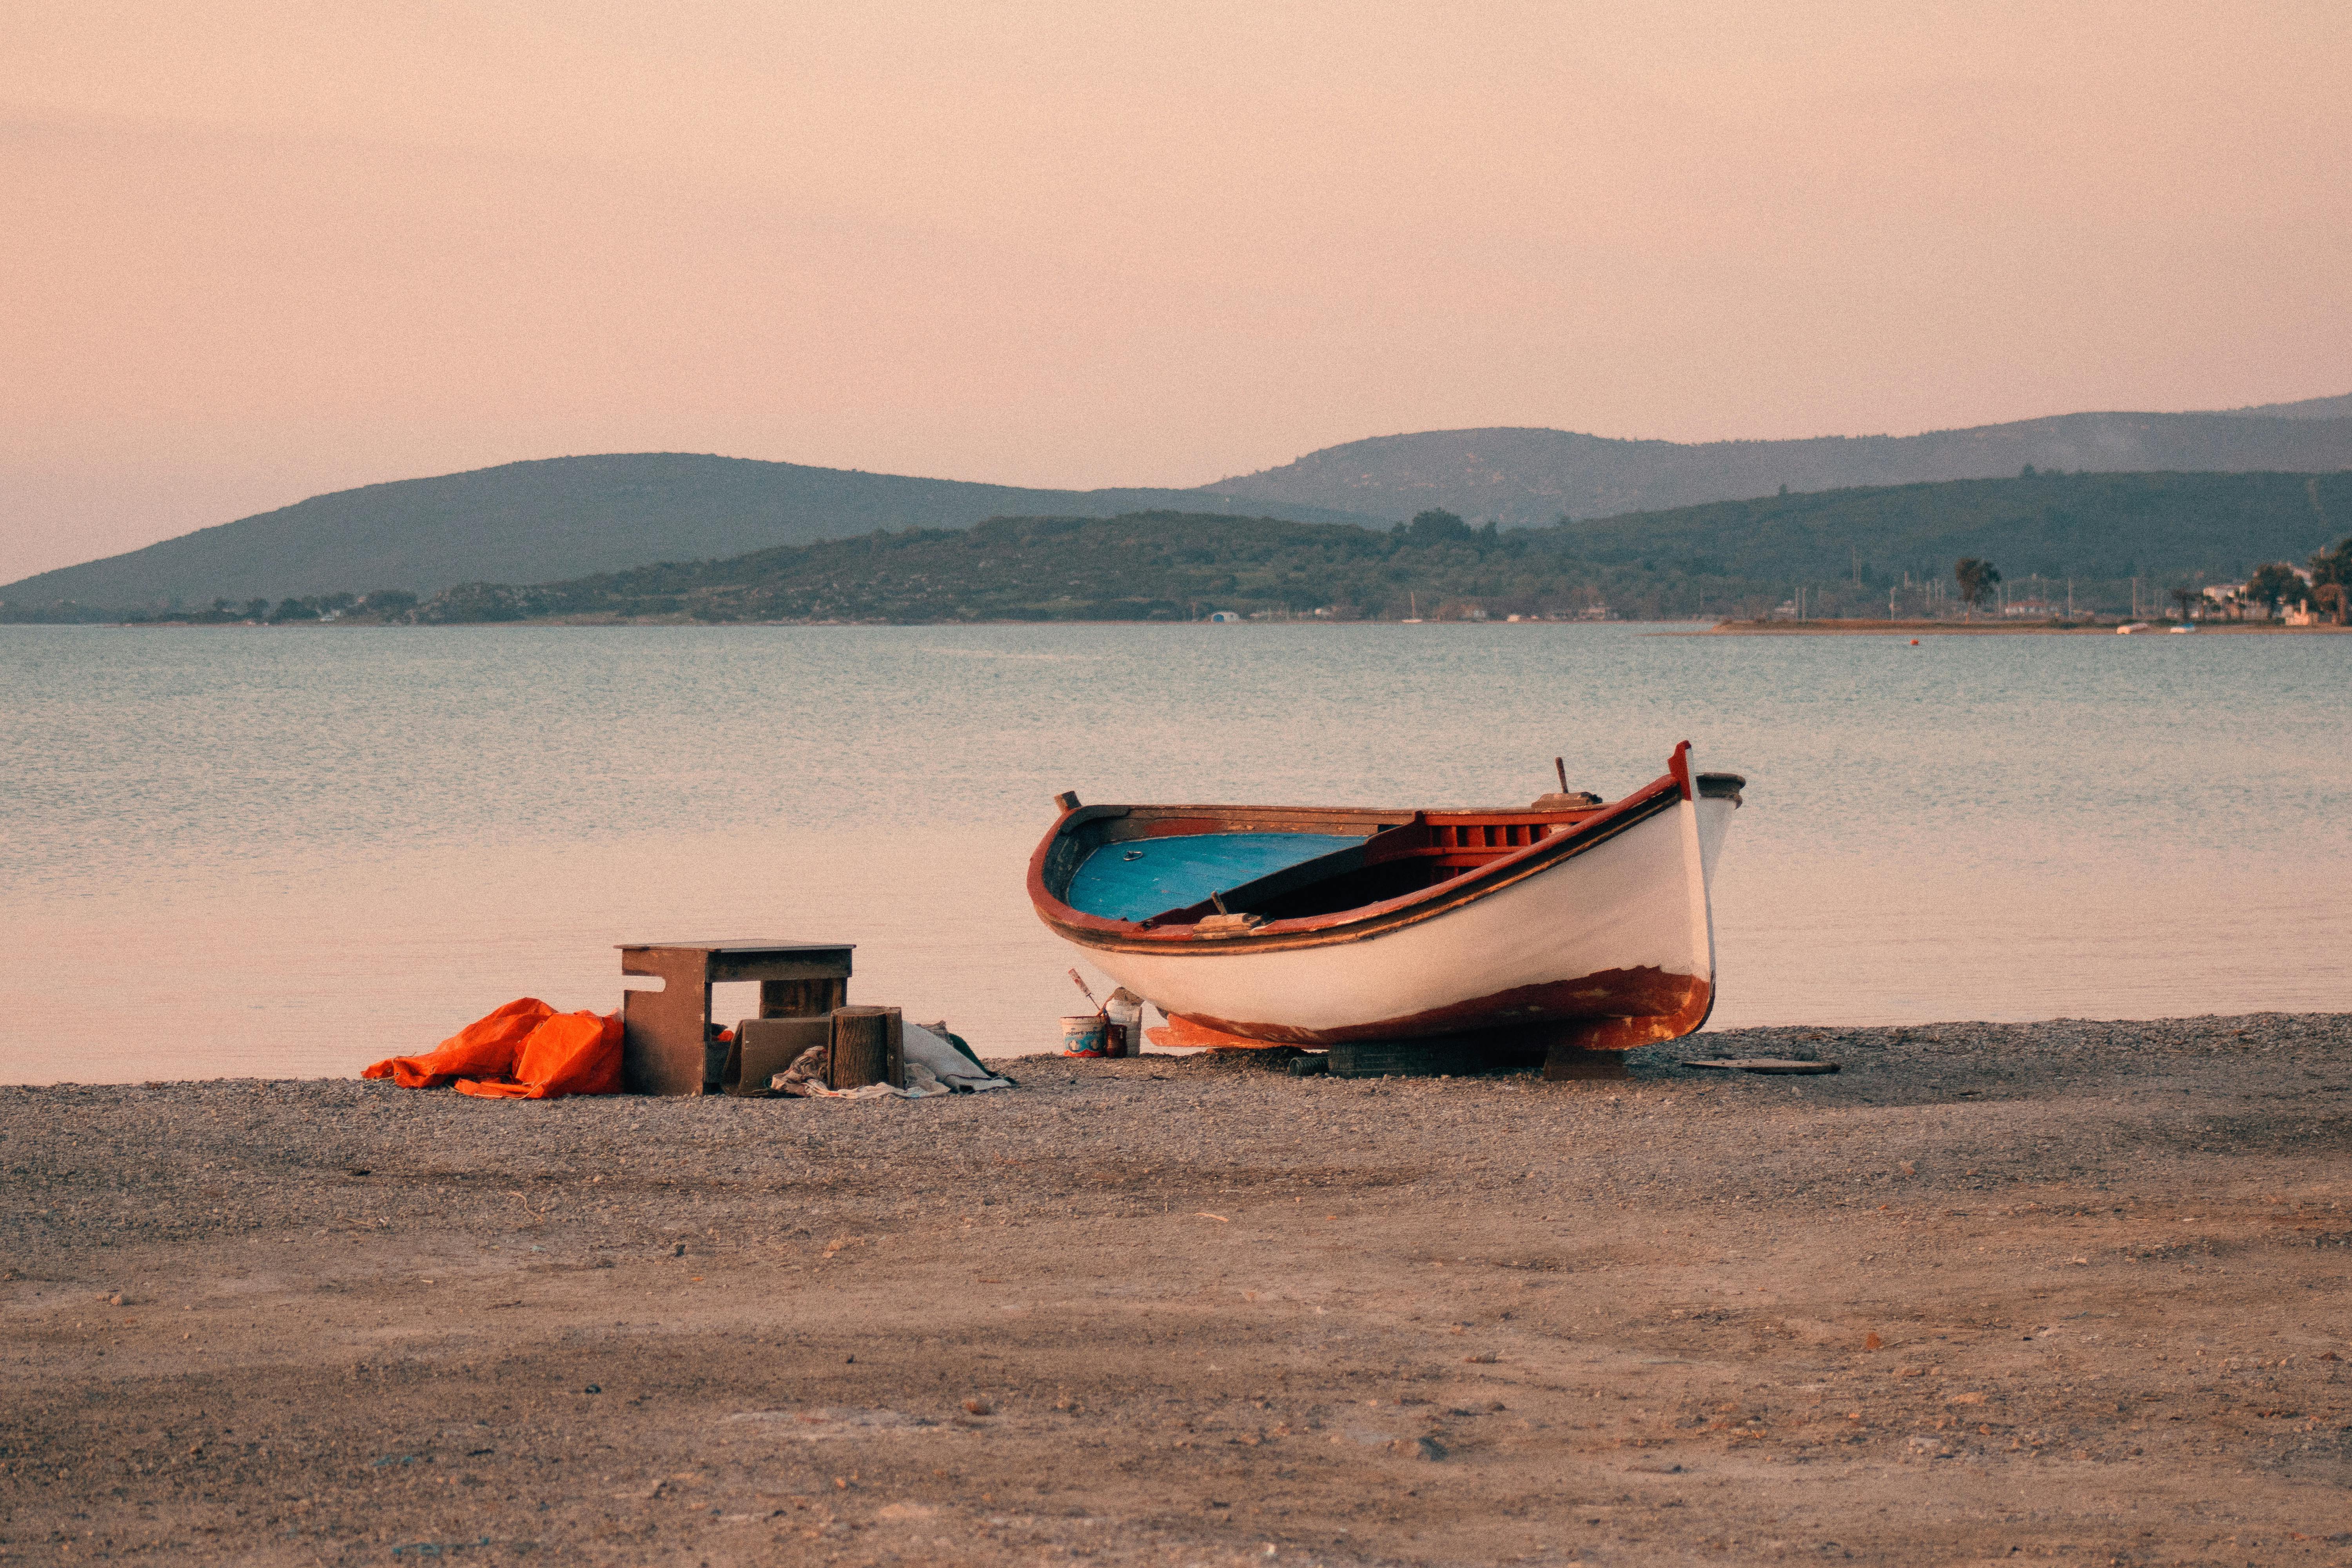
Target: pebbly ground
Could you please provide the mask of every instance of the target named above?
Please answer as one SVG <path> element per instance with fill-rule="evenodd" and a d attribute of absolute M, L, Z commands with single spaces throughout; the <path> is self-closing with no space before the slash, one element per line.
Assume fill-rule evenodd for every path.
<path fill-rule="evenodd" d="M 1704 1055 L 1815 1055 L 1843 1064 L 1834 1077 L 1729 1077 L 1679 1068 L 1692 1043 L 1636 1053 L 1624 1081 L 1294 1079 L 1249 1057 L 1021 1061 L 1015 1093 L 911 1103 L 621 1100 L 490 1103 L 345 1080 L 0 1089 L 0 1563 L 194 1558 L 256 1563 L 1615 1563 L 1886 1562 L 2352 1563 L 2352 1016 L 2154 1021 L 1708 1035 Z"/>

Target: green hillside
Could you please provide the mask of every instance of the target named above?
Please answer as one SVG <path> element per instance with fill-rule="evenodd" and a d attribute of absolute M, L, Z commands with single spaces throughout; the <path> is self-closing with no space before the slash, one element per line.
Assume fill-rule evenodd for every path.
<path fill-rule="evenodd" d="M 436 596 L 416 613 L 428 623 L 562 617 L 682 617 L 707 621 L 1182 619 L 1214 609 L 1357 617 L 1577 613 L 1601 604 L 1631 617 L 1760 614 L 1803 586 L 1818 614 L 1885 614 L 1891 590 L 1907 613 L 1928 607 L 1910 584 L 1945 581 L 1960 555 L 1992 559 L 2014 588 L 2043 576 L 2054 593 L 2072 578 L 2080 608 L 2128 606 L 2134 577 L 2150 599 L 2173 584 L 2238 579 L 2263 561 L 2300 561 L 2352 531 L 2352 473 L 2085 475 L 1924 484 L 1728 502 L 1539 530 L 1476 529 L 1442 515 L 1390 530 L 1159 511 L 1101 519 L 1000 517 L 966 531 L 917 530 L 761 551 L 727 560 L 666 564 L 536 586 L 473 584 Z"/>
<path fill-rule="evenodd" d="M 869 473 L 688 454 L 655 453 L 557 458 L 339 491 L 97 561 L 52 571 L 0 587 L 0 604 L 53 615 L 61 602 L 111 610 L 389 589 L 429 593 L 466 581 L 537 582 L 671 560 L 724 557 L 771 546 L 869 533 L 878 529 L 956 528 L 1006 513 L 1102 514 L 1182 503 L 1189 510 L 1371 522 L 1374 517 L 1300 504 L 1270 505 L 1165 489 L 1050 490 Z"/>
<path fill-rule="evenodd" d="M 1310 453 L 1285 466 L 1219 481 L 1207 489 L 1262 509 L 1266 501 L 1319 505 L 1392 519 L 1437 507 L 1507 527 L 1665 510 L 1789 491 L 1815 492 L 2014 476 L 2027 468 L 2074 474 L 2320 472 L 2352 468 L 2352 399 L 2316 399 L 2224 414 L 2086 413 L 1904 437 L 1867 436 L 1692 443 L 1613 438 L 1546 428 L 1492 428 L 1412 433 L 1356 441 Z"/>
<path fill-rule="evenodd" d="M 352 489 L 0 586 L 0 619 L 48 618 L 385 590 L 429 594 L 459 583 L 541 583 L 891 531 L 960 529 L 991 517 L 1105 517 L 1160 510 L 1380 527 L 1431 508 L 1540 531 L 1564 516 L 1584 519 L 1599 561 L 1622 565 L 1664 541 L 1746 581 L 1827 570 L 1799 535 L 1847 523 L 1789 524 L 1793 514 L 1738 498 L 1794 491 L 1866 529 L 1883 521 L 1885 549 L 1846 539 L 1868 557 L 1925 564 L 1948 514 L 1966 514 L 2007 539 L 2021 525 L 2037 559 L 2080 573 L 2141 561 L 2143 571 L 2282 552 L 2272 501 L 2232 483 L 2352 468 L 2352 401 L 2328 398 L 2208 415 L 2086 414 L 1917 436 L 1688 444 L 1618 440 L 1541 428 L 1423 432 L 1328 447 L 1283 467 L 1192 489 L 1043 490 L 673 452 L 565 458 Z M 2015 475 L 2027 467 L 2067 471 L 2053 489 L 2012 499 L 1984 475 Z M 2161 549 L 2144 548 L 2116 510 L 2135 503 L 2176 526 Z M 2168 499 L 2133 502 L 2100 491 L 2109 479 L 2150 479 Z M 2200 520 L 2174 487 L 2208 480 L 2223 514 Z M 1929 491 L 1928 515 L 1876 499 L 1891 489 Z M 1943 482 L 1973 479 L 1993 486 L 1978 499 L 1948 500 Z M 1772 542 L 1742 552 L 1731 538 L 1748 521 Z M 2016 514 L 2054 508 L 2071 515 L 2037 523 Z"/>
<path fill-rule="evenodd" d="M 1570 553 L 1601 564 L 1685 563 L 1687 570 L 1763 580 L 1817 581 L 1853 574 L 1857 552 L 1865 581 L 1942 575 L 1958 555 L 1994 558 L 2011 581 L 2031 573 L 2058 578 L 2197 577 L 2209 581 L 2241 578 L 2256 563 L 2283 559 L 2296 561 L 2352 531 L 2352 471 L 2328 474 L 2123 473 L 1952 481 L 1762 498 L 1573 523 L 1549 532 Z"/>

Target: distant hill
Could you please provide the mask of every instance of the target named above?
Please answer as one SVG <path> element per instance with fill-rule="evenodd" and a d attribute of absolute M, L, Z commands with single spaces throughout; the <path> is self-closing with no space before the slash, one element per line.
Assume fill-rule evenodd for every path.
<path fill-rule="evenodd" d="M 2293 402 L 2248 406 L 2221 412 L 2234 417 L 2272 417 L 2299 420 L 2315 420 L 2352 418 L 2352 393 L 2343 395 L 2322 397 Z"/>
<path fill-rule="evenodd" d="M 1287 502 L 1398 518 L 1432 506 L 1511 527 L 1660 510 L 1790 491 L 1811 492 L 1925 481 L 2014 477 L 2025 467 L 2069 471 L 2330 471 L 2352 468 L 2352 396 L 2221 414 L 2083 414 L 1908 437 L 1884 436 L 1692 444 L 1609 438 L 1544 428 L 1498 428 L 1398 435 L 1325 448 L 1284 466 L 1217 482 L 1200 492 L 1269 506 Z"/>
<path fill-rule="evenodd" d="M 913 531 L 773 549 L 727 560 L 656 566 L 542 585 L 467 584 L 423 605 L 418 618 L 443 623 L 560 616 L 736 620 L 1181 620 L 1213 610 L 1374 616 L 1574 613 L 1601 604 L 1631 617 L 1761 613 L 1804 585 L 1817 614 L 1885 613 L 1890 589 L 1915 613 L 1928 602 L 1902 584 L 1947 580 L 1958 555 L 1989 556 L 2018 589 L 2039 573 L 2059 592 L 2071 577 L 2080 608 L 2129 605 L 2135 574 L 2147 601 L 2174 584 L 2237 578 L 2263 560 L 2300 561 L 2352 531 L 2352 476 L 2147 474 L 1974 480 L 1768 498 L 1538 530 L 1472 529 L 1457 520 L 1425 519 L 1391 530 L 1160 511 L 1110 519 L 999 518 L 963 531 Z"/>
<path fill-rule="evenodd" d="M 283 597 L 386 588 L 428 593 L 467 580 L 541 581 L 668 561 L 732 556 L 759 548 L 905 528 L 958 528 L 1005 513 L 1104 514 L 1183 504 L 1191 511 L 1244 511 L 1305 521 L 1370 521 L 1312 505 L 1248 502 L 1154 489 L 1063 491 L 895 476 L 688 454 L 633 454 L 547 459 L 334 492 L 105 559 L 47 572 L 0 588 L 0 601 L 36 606 L 63 601 L 116 608 Z"/>
<path fill-rule="evenodd" d="M 2024 468 L 2104 472 L 2326 472 L 2352 468 L 2352 395 L 2205 414 L 2086 414 L 1927 435 L 1695 444 L 1614 439 L 1539 428 L 1433 432 L 1355 442 L 1202 489 L 1037 489 L 688 454 L 631 454 L 556 458 L 343 490 L 0 587 L 8 616 L 69 603 L 111 610 L 401 588 L 426 595 L 458 583 L 561 581 L 658 563 L 725 559 L 760 549 L 892 531 L 964 528 L 991 516 L 1092 516 L 1166 511 L 1335 523 L 1387 523 L 1433 507 L 1520 528 L 1764 496 L 2015 475 Z"/>

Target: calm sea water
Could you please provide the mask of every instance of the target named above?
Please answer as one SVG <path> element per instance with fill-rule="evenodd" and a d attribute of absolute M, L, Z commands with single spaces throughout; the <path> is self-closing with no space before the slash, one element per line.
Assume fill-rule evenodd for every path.
<path fill-rule="evenodd" d="M 1571 784 L 1612 796 L 1658 774 L 1675 741 L 1692 739 L 1701 765 L 1750 775 L 1716 889 L 1722 977 L 1715 1026 L 2352 1008 L 2342 941 L 2352 925 L 2352 776 L 2344 730 L 2350 639 L 2266 637 L 1727 638 L 1621 626 L 344 630 L 0 627 L 0 873 L 10 961 L 0 983 L 0 1078 L 18 1081 L 348 1074 L 380 1056 L 422 1048 L 514 995 L 608 1010 L 621 994 L 614 942 L 722 934 L 858 942 L 854 997 L 941 1016 L 994 1055 L 1046 1047 L 1073 1003 L 1068 954 L 1034 919 L 1022 889 L 1026 858 L 1063 788 L 1093 801 L 1185 799 L 1381 805 L 1521 803 L 1551 786 L 1551 757 L 1566 754 Z"/>

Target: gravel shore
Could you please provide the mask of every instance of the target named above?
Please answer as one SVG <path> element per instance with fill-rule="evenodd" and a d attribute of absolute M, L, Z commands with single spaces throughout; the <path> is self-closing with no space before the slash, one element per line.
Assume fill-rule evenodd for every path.
<path fill-rule="evenodd" d="M 1635 1053 L 1625 1080 L 1292 1079 L 1247 1056 L 1013 1061 L 1016 1092 L 911 1103 L 605 1100 L 495 1103 L 352 1080 L 0 1089 L 0 1296 L 8 1376 L 0 1441 L 0 1563 L 201 1557 L 249 1563 L 612 1562 L 1560 1563 L 1807 1561 L 2352 1563 L 2352 1015 L 1748 1031 Z M 1686 1069 L 1685 1058 L 1778 1055 L 1836 1060 L 1835 1076 L 1770 1078 Z"/>

